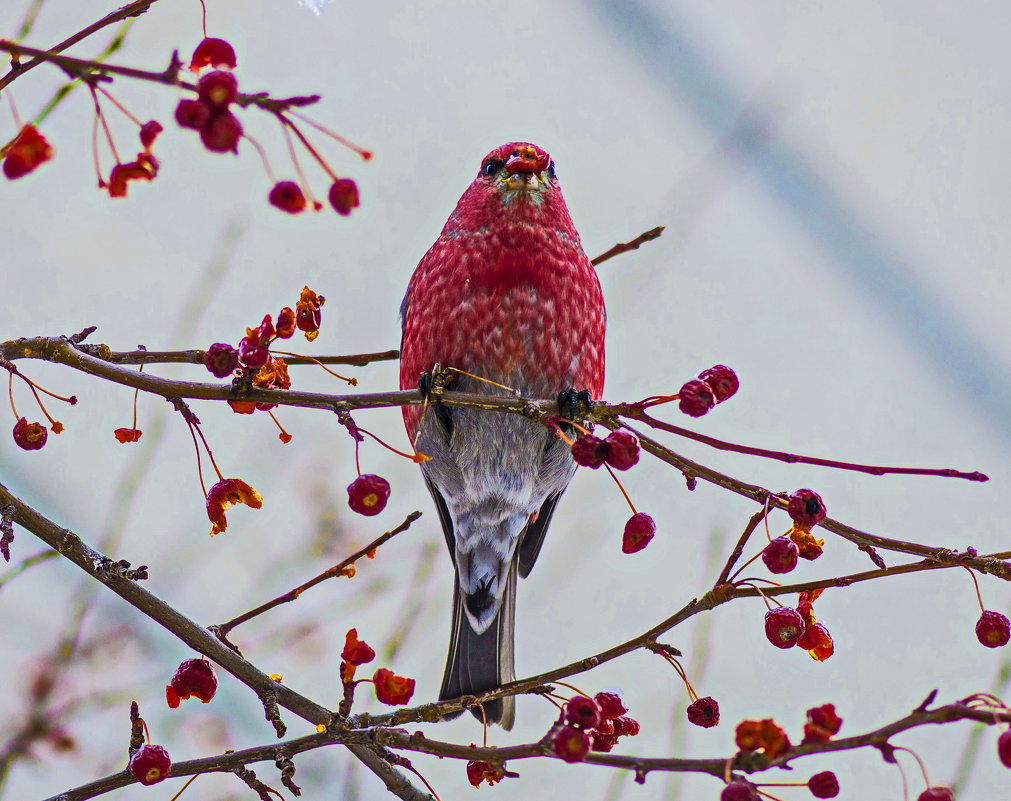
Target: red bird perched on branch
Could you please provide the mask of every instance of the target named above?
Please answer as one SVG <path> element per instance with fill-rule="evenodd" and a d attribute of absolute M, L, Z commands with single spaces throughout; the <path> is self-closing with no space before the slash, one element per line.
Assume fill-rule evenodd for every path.
<path fill-rule="evenodd" d="M 403 327 L 400 384 L 404 390 L 427 384 L 436 365 L 449 372 L 452 390 L 507 396 L 514 390 L 526 398 L 560 398 L 574 404 L 579 391 L 599 399 L 603 390 L 605 311 L 600 284 L 571 221 L 548 152 L 528 143 L 509 143 L 495 149 L 482 162 L 478 175 L 460 199 L 440 235 L 413 273 L 401 310 Z M 525 578 L 533 567 L 554 508 L 576 470 L 568 445 L 545 426 L 518 415 L 433 404 L 427 408 L 407 405 L 403 410 L 408 435 L 430 460 L 422 464 L 424 478 L 434 499 L 456 570 L 451 641 L 440 699 L 489 690 L 513 679 L 513 635 L 517 574 Z M 510 729 L 514 719 L 513 697 L 484 704 L 486 719 Z"/>

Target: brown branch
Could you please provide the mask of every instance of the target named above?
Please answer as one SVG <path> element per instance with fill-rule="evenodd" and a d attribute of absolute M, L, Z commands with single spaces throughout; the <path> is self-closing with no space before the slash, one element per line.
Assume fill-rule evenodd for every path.
<path fill-rule="evenodd" d="M 117 75 L 181 88 L 197 93 L 197 85 L 179 78 L 179 70 L 183 66 L 175 51 L 167 68 L 161 72 L 156 72 L 91 60 L 64 56 L 48 51 L 0 40 L 0 51 L 10 52 L 14 57 L 23 54 L 35 56 L 37 60 L 52 62 L 74 78 L 88 79 L 92 75 L 91 80 L 109 80 L 108 75 Z M 295 107 L 303 107 L 315 104 L 321 99 L 321 95 L 296 96 L 285 98 L 271 98 L 268 93 L 239 93 L 234 102 L 243 107 L 254 105 L 273 113 Z"/>
<path fill-rule="evenodd" d="M 113 561 L 87 546 L 76 534 L 59 526 L 29 506 L 0 483 L 0 506 L 11 505 L 14 509 L 12 517 L 15 523 L 28 530 L 56 551 L 198 652 L 205 655 L 254 691 L 264 704 L 269 720 L 273 701 L 313 724 L 328 726 L 333 722 L 333 713 L 311 700 L 269 677 L 219 641 L 209 630 L 183 615 L 161 599 L 124 576 Z M 426 797 L 369 746 L 350 744 L 349 749 L 384 782 L 389 790 L 401 798 L 420 801 Z M 278 728 L 278 737 L 284 733 Z"/>
<path fill-rule="evenodd" d="M 663 226 L 658 226 L 641 234 L 630 242 L 617 244 L 607 251 L 591 260 L 591 264 L 596 266 L 618 255 L 637 249 L 643 244 L 658 239 L 666 228 Z"/>
<path fill-rule="evenodd" d="M 209 628 L 220 638 L 225 639 L 233 628 L 285 603 L 296 601 L 304 591 L 328 579 L 344 574 L 345 570 L 398 534 L 408 529 L 421 515 L 421 511 L 414 511 L 397 527 L 386 532 L 341 562 L 299 586 L 225 623 Z"/>
<path fill-rule="evenodd" d="M 98 346 L 100 358 L 115 364 L 143 365 L 169 363 L 180 363 L 202 365 L 206 351 L 201 349 L 178 351 L 152 351 L 140 350 L 120 352 L 102 351 L 105 346 Z M 380 352 L 346 355 L 311 357 L 285 356 L 284 360 L 288 366 L 300 365 L 333 364 L 357 366 L 364 366 L 374 362 L 400 359 L 400 351 L 395 349 Z M 86 346 L 83 350 L 90 351 Z"/>
<path fill-rule="evenodd" d="M 127 18 L 139 16 L 147 11 L 158 0 L 135 0 L 81 30 L 62 42 L 43 52 L 51 55 L 57 54 L 108 26 Z M 41 56 L 37 56 L 26 63 L 13 65 L 8 73 L 0 79 L 0 90 L 6 88 L 9 84 L 29 70 L 50 59 Z M 16 51 L 10 51 L 16 58 Z M 19 52 L 27 52 L 25 49 Z"/>

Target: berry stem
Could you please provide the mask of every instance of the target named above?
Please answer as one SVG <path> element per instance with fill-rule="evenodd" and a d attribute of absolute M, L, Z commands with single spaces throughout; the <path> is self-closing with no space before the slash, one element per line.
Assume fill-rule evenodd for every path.
<path fill-rule="evenodd" d="M 589 698 L 591 697 L 581 690 L 575 686 L 571 684 L 561 681 L 556 681 L 552 683 L 563 686 L 584 697 Z"/>
<path fill-rule="evenodd" d="M 280 439 L 286 444 L 290 441 L 292 437 L 285 429 L 274 414 L 272 410 L 267 410 L 268 414 L 280 431 Z"/>
<path fill-rule="evenodd" d="M 291 137 L 286 126 L 282 125 L 282 132 L 301 187 L 306 194 L 307 198 L 313 205 L 314 209 L 319 210 L 322 206 L 313 193 L 309 182 L 304 173 Z"/>
<path fill-rule="evenodd" d="M 922 776 L 927 787 L 930 787 L 931 785 L 924 762 L 922 760 L 916 752 L 906 747 L 897 746 L 893 749 L 896 751 L 901 751 L 909 753 L 915 760 L 920 768 Z"/>
<path fill-rule="evenodd" d="M 118 165 L 121 160 L 105 116 L 101 108 L 97 92 L 94 86 L 88 82 L 89 89 L 92 95 L 94 103 L 96 116 L 102 128 L 115 161 Z"/>
<path fill-rule="evenodd" d="M 329 177 L 333 181 L 337 181 L 339 177 L 322 156 L 300 130 L 291 120 L 287 118 L 283 112 L 279 111 L 274 113 L 282 123 L 282 125 L 288 127 L 315 160 Z"/>
<path fill-rule="evenodd" d="M 260 157 L 268 177 L 268 180 L 273 184 L 277 184 L 277 179 L 271 167 L 266 153 L 264 149 L 256 139 L 244 133 L 244 138 L 251 144 L 258 153 Z"/>
<path fill-rule="evenodd" d="M 625 489 L 611 467 L 607 463 L 603 463 L 605 468 L 618 487 L 625 500 L 628 504 L 632 511 L 633 515 L 638 514 L 636 509 Z"/>
<path fill-rule="evenodd" d="M 119 110 L 139 127 L 142 127 L 143 123 L 131 112 L 113 96 L 106 90 L 102 87 L 97 87 L 97 91 L 103 95 Z"/>
<path fill-rule="evenodd" d="M 359 155 L 363 161 L 368 161 L 372 159 L 373 153 L 331 130 L 307 117 L 294 111 L 290 111 L 291 116 L 295 117 L 338 142 Z"/>
<path fill-rule="evenodd" d="M 9 380 L 8 393 L 10 405 L 13 413 L 16 420 L 20 420 L 20 416 L 18 413 L 13 394 L 13 380 L 14 372 L 9 372 Z"/>
<path fill-rule="evenodd" d="M 371 432 L 359 426 L 357 430 L 361 433 L 370 437 L 385 448 L 398 455 L 417 463 L 418 457 L 423 455 L 416 452 L 415 454 L 409 454 L 393 447 Z M 427 461 L 427 457 L 421 460 L 422 461 Z"/>
<path fill-rule="evenodd" d="M 963 564 L 959 566 L 965 567 L 973 581 L 979 605 L 982 612 L 986 611 L 982 599 L 979 584 L 973 570 L 965 565 Z"/>
<path fill-rule="evenodd" d="M 327 368 L 322 362 L 313 357 L 291 352 L 272 350 L 271 352 L 275 354 L 303 359 L 315 364 L 328 373 L 347 383 L 351 386 L 358 386 L 358 379 L 354 377 L 347 377 Z"/>
<path fill-rule="evenodd" d="M 194 424 L 188 420 L 187 421 L 188 427 L 192 438 L 196 454 L 197 467 L 198 471 L 198 478 L 201 488 L 203 496 L 206 498 L 208 494 L 202 472 L 202 459 L 200 450 L 194 430 Z"/>

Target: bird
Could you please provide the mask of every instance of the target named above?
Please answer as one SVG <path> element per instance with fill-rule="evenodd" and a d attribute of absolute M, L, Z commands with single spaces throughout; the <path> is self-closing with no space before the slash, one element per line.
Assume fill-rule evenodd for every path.
<path fill-rule="evenodd" d="M 477 176 L 464 192 L 434 244 L 421 259 L 410 280 L 401 308 L 402 331 L 400 377 L 401 389 L 430 389 L 433 374 L 448 376 L 453 391 L 565 401 L 600 399 L 604 385 L 606 312 L 600 283 L 569 215 L 550 153 L 529 142 L 511 142 L 493 149 L 481 162 Z M 556 505 L 576 471 L 568 444 L 547 426 L 520 415 L 440 404 L 436 402 L 402 407 L 406 430 L 417 451 L 429 457 L 420 468 L 434 501 L 455 570 L 450 646 L 439 700 L 480 693 L 514 680 L 514 637 L 517 576 L 525 578 L 534 566 Z M 470 709 L 476 717 L 510 730 L 515 718 L 515 698 L 507 696 Z"/>

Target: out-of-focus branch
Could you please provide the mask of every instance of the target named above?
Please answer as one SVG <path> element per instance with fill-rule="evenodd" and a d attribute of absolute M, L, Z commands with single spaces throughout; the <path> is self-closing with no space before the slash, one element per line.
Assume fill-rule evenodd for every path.
<path fill-rule="evenodd" d="M 97 32 L 103 28 L 125 19 L 138 16 L 146 12 L 158 0 L 135 0 L 95 22 L 58 44 L 46 51 L 41 51 L 50 54 L 57 54 Z M 0 78 L 0 90 L 4 89 L 17 78 L 48 59 L 37 56 L 31 60 L 23 64 L 15 62 L 7 74 Z M 10 51 L 12 55 L 16 55 L 15 51 Z"/>
<path fill-rule="evenodd" d="M 285 727 L 277 711 L 278 706 L 284 707 L 309 722 L 318 725 L 331 726 L 335 716 L 326 708 L 272 679 L 218 640 L 209 630 L 183 615 L 164 601 L 125 576 L 126 571 L 121 565 L 92 549 L 70 530 L 62 528 L 26 504 L 0 483 L 0 506 L 13 506 L 12 519 L 147 616 L 251 688 L 264 704 L 266 717 L 274 726 L 279 737 L 284 735 Z M 386 784 L 387 788 L 400 798 L 411 801 L 421 801 L 427 798 L 370 746 L 350 744 L 349 749 Z"/>
<path fill-rule="evenodd" d="M 591 264 L 596 266 L 618 255 L 634 250 L 638 249 L 641 245 L 659 238 L 665 229 L 665 226 L 658 226 L 641 234 L 629 242 L 625 243 L 619 243 L 615 245 L 607 251 L 599 255 L 591 260 Z"/>

